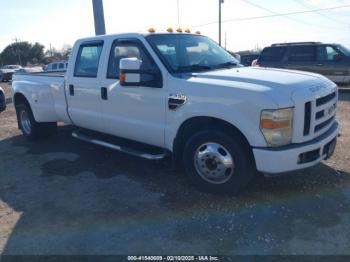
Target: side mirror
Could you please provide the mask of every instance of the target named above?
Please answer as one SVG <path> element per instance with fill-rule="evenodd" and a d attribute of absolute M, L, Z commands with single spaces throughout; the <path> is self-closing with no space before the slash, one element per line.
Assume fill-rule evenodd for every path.
<path fill-rule="evenodd" d="M 120 60 L 120 71 L 119 76 L 120 84 L 125 86 L 130 85 L 139 85 L 141 81 L 141 73 L 140 69 L 141 67 L 142 61 L 136 58 L 124 58 Z"/>
<path fill-rule="evenodd" d="M 338 54 L 334 56 L 333 60 L 336 61 L 341 61 L 342 59 L 342 55 Z"/>
<path fill-rule="evenodd" d="M 142 86 L 149 87 L 162 88 L 163 81 L 162 80 L 162 75 L 158 68 L 145 69 L 141 69 L 142 63 L 141 59 L 133 58 L 124 58 L 120 60 L 120 67 L 119 65 L 120 70 L 119 77 L 120 85 L 126 87 L 128 86 L 133 87 Z"/>

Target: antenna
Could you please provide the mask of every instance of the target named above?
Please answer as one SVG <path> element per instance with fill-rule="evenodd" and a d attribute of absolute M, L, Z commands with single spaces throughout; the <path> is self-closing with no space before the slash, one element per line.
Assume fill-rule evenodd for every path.
<path fill-rule="evenodd" d="M 15 49 L 15 51 L 17 54 L 19 62 L 19 65 L 22 65 L 21 57 L 20 53 L 18 49 L 18 44 L 20 40 L 21 39 L 16 38 L 14 39 L 12 40 L 14 40 L 16 44 Z"/>
<path fill-rule="evenodd" d="M 180 28 L 180 0 L 177 0 L 177 14 L 178 24 L 178 28 Z"/>

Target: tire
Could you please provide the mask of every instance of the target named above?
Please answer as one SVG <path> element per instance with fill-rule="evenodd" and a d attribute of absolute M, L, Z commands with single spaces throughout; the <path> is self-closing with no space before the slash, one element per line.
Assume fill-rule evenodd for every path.
<path fill-rule="evenodd" d="M 18 118 L 19 127 L 21 130 L 24 136 L 31 140 L 34 140 L 46 137 L 54 133 L 57 127 L 57 123 L 56 122 L 44 123 L 39 123 L 35 121 L 33 114 L 30 108 L 27 104 L 21 104 L 17 106 L 16 105 L 17 120 Z"/>
<path fill-rule="evenodd" d="M 186 173 L 194 185 L 205 192 L 234 195 L 247 186 L 254 176 L 256 170 L 253 157 L 250 148 L 243 140 L 240 135 L 230 135 L 218 130 L 204 130 L 195 134 L 189 139 L 184 148 L 183 161 Z"/>
<path fill-rule="evenodd" d="M 6 109 L 6 99 L 4 94 L 0 89 L 0 112 L 5 111 Z"/>

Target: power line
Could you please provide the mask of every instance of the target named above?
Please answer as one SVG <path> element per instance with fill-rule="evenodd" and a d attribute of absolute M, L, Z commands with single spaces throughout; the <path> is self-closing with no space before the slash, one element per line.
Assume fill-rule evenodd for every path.
<path fill-rule="evenodd" d="M 350 7 L 350 4 L 347 5 L 337 6 L 332 7 L 308 10 L 294 12 L 282 13 L 278 13 L 270 15 L 260 16 L 247 17 L 243 18 L 238 18 L 223 20 L 222 23 L 234 22 L 243 21 L 255 20 L 267 18 L 280 17 L 292 15 L 301 14 L 318 12 L 322 11 L 333 10 L 337 9 Z M 192 27 L 201 27 L 218 23 L 218 21 L 214 21 L 216 22 L 209 22 L 207 23 L 194 26 Z"/>
<path fill-rule="evenodd" d="M 247 0 L 240 0 L 250 5 L 263 10 L 273 14 L 279 14 L 279 13 L 272 10 L 259 5 L 254 3 Z M 313 26 L 319 27 L 320 25 L 303 21 L 295 18 L 293 17 L 286 16 L 285 18 L 284 16 L 284 18 L 295 21 L 299 23 L 300 23 Z"/>
<path fill-rule="evenodd" d="M 322 13 L 316 12 L 317 14 L 334 22 L 340 23 L 343 24 L 348 25 L 348 23 L 339 20 Z M 294 1 L 300 5 L 304 7 L 309 10 L 312 10 L 312 7 L 306 4 L 305 3 L 304 1 L 300 0 L 292 0 Z"/>

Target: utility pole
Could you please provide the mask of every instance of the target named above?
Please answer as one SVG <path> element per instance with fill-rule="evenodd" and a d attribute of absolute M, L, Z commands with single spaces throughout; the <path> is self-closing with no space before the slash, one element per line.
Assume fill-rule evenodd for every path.
<path fill-rule="evenodd" d="M 224 2 L 224 0 L 219 0 L 219 44 L 221 47 L 221 26 L 222 22 L 221 19 L 222 21 L 221 12 L 221 7 Z"/>
<path fill-rule="evenodd" d="M 14 39 L 14 40 L 16 44 L 15 47 L 15 51 L 17 54 L 19 62 L 19 65 L 22 65 L 21 56 L 19 51 L 18 48 L 19 39 L 17 38 Z"/>
<path fill-rule="evenodd" d="M 93 8 L 94 19 L 95 29 L 95 34 L 98 35 L 102 35 L 106 34 L 105 21 L 104 16 L 103 1 L 101 0 L 92 0 Z"/>

